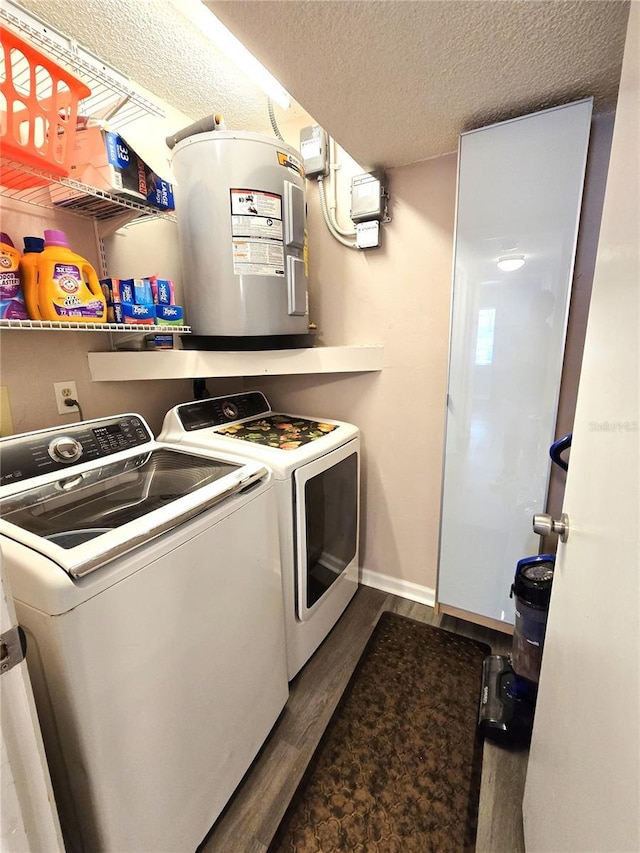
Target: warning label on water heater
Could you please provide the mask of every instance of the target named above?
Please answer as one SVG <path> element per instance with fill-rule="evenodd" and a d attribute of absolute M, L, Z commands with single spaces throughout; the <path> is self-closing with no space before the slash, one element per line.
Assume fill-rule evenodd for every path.
<path fill-rule="evenodd" d="M 235 275 L 263 275 L 284 276 L 284 257 L 282 211 L 282 196 L 272 193 L 248 189 L 230 189 L 233 260 L 233 270 Z"/>

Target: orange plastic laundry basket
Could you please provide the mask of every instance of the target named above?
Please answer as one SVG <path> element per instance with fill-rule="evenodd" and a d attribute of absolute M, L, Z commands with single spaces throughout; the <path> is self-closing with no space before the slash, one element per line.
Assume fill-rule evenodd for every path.
<path fill-rule="evenodd" d="M 3 28 L 0 34 L 2 52 L 0 59 L 0 122 L 1 130 L 0 143 L 2 157 L 42 169 L 53 176 L 69 176 L 76 126 L 78 101 L 90 95 L 90 89 L 82 82 L 9 30 Z M 0 184 L 6 187 L 27 188 L 45 184 L 47 179 L 22 173 L 4 163 L 0 167 Z"/>

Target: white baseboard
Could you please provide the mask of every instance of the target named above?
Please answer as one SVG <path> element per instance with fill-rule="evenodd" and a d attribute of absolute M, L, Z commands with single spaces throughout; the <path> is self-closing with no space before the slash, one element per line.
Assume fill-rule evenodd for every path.
<path fill-rule="evenodd" d="M 380 573 L 361 568 L 360 571 L 360 583 L 364 585 L 420 603 L 433 607 L 435 603 L 435 590 L 424 586 L 393 577 Z"/>

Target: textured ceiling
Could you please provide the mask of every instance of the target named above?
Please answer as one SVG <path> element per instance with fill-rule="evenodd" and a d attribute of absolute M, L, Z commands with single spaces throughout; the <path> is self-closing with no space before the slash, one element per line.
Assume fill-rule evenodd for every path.
<path fill-rule="evenodd" d="M 169 0 L 18 0 L 19 4 L 70 37 L 127 76 L 194 120 L 215 112 L 223 114 L 229 128 L 271 133 L 266 94 L 232 64 Z M 296 104 L 286 113 L 275 106 L 278 119 L 306 117 L 305 111 Z"/>
<path fill-rule="evenodd" d="M 362 165 L 401 165 L 457 149 L 457 136 L 461 131 L 593 94 L 597 112 L 615 107 L 629 5 L 618 0 L 468 0 L 338 0 L 321 0 L 220 2 L 207 0 L 207 4 L 335 139 Z"/>
<path fill-rule="evenodd" d="M 597 112 L 615 107 L 628 12 L 626 0 L 322 0 L 207 0 L 206 4 L 277 77 L 297 101 L 362 165 L 388 167 L 413 162 L 456 150 L 459 132 L 592 94 Z M 20 0 L 28 8 L 194 119 L 211 112 L 223 112 L 230 128 L 270 132 L 265 97 L 221 56 L 168 0 Z M 304 117 L 304 111 L 295 105 L 292 118 Z"/>

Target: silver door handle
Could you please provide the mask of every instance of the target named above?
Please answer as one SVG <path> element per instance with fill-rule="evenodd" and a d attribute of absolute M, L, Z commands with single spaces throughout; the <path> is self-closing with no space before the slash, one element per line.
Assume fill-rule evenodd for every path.
<path fill-rule="evenodd" d="M 569 534 L 569 519 L 567 513 L 562 513 L 559 520 L 554 520 L 549 514 L 537 514 L 533 516 L 533 528 L 534 532 L 542 536 L 548 536 L 552 534 L 557 534 L 563 543 L 567 542 Z"/>

